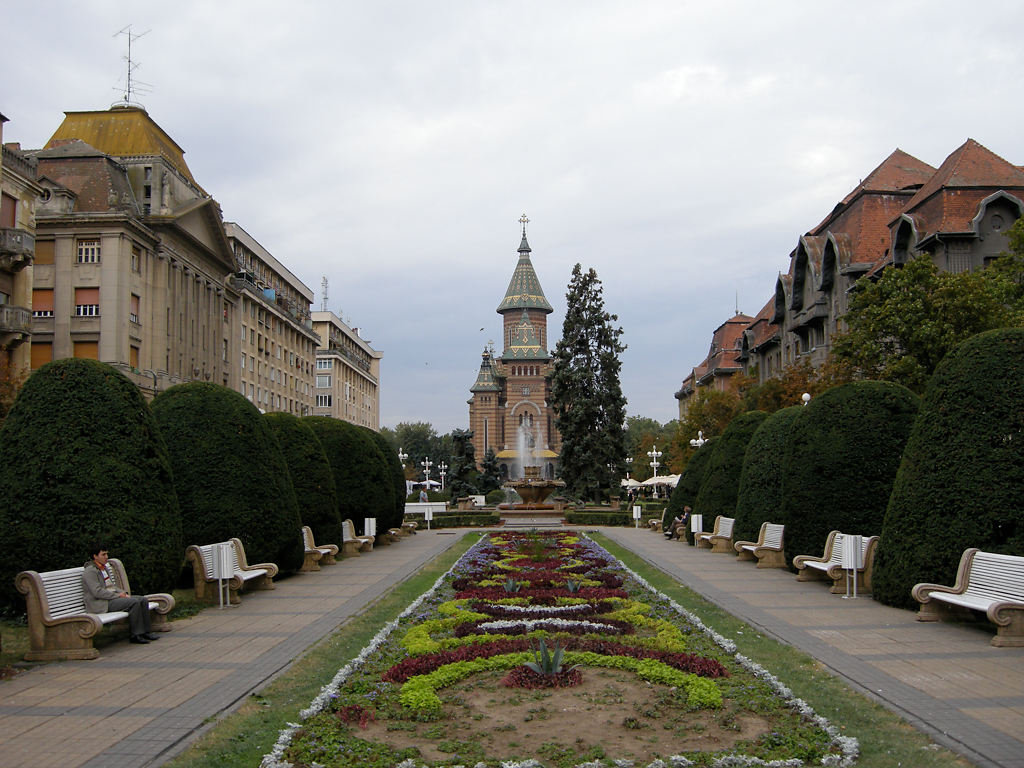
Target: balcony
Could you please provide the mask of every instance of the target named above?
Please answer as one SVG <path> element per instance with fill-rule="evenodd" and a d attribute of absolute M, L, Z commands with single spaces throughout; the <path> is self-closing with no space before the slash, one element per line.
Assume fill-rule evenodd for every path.
<path fill-rule="evenodd" d="M 25 230 L 10 228 L 0 228 L 0 269 L 16 272 L 31 263 L 34 252 L 34 235 Z"/>
<path fill-rule="evenodd" d="M 0 305 L 0 343 L 7 345 L 25 340 L 31 334 L 32 316 L 31 310 L 17 305 Z"/>

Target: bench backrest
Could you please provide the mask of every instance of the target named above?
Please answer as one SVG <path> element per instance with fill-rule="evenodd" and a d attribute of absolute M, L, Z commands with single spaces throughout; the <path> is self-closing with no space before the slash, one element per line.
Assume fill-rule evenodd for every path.
<path fill-rule="evenodd" d="M 980 550 L 975 552 L 968 568 L 965 594 L 996 600 L 1024 601 L 1024 557 L 985 552 Z"/>
<path fill-rule="evenodd" d="M 313 549 L 315 546 L 312 532 L 309 526 L 302 526 L 302 531 L 304 547 L 307 549 Z"/>
<path fill-rule="evenodd" d="M 219 544 L 211 544 L 209 545 L 200 545 L 198 549 L 202 555 L 205 577 L 210 580 L 214 579 L 213 572 L 213 548 Z M 237 550 L 233 541 L 228 541 L 219 543 L 229 546 L 231 556 L 233 573 L 237 573 L 241 571 Z"/>
<path fill-rule="evenodd" d="M 343 540 L 346 541 L 359 540 L 355 532 L 354 525 L 350 519 L 347 519 L 342 522 Z"/>
<path fill-rule="evenodd" d="M 735 520 L 733 518 L 721 517 L 721 516 L 716 519 L 716 535 L 728 538 L 732 538 L 732 533 Z"/>
<path fill-rule="evenodd" d="M 55 618 L 87 612 L 84 604 L 83 567 L 72 568 L 40 573 L 39 576 L 44 589 L 50 617 Z"/>
<path fill-rule="evenodd" d="M 782 544 L 784 525 L 780 524 L 765 523 L 764 538 L 762 545 L 768 548 L 781 548 Z"/>

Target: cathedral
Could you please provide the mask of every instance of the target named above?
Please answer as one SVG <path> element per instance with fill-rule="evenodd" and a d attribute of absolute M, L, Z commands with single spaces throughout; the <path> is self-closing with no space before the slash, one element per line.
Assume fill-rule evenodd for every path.
<path fill-rule="evenodd" d="M 484 350 L 477 379 L 471 388 L 472 397 L 468 400 L 470 425 L 478 467 L 489 449 L 495 451 L 504 477 L 516 479 L 524 475 L 523 467 L 538 466 L 542 477 L 554 478 L 557 470 L 560 442 L 549 401 L 552 358 L 547 346 L 547 315 L 553 311 L 544 294 L 531 261 L 525 226 L 528 220 L 524 215 L 520 220 L 523 226 L 518 261 L 504 296 L 496 310 L 502 317 L 502 354 L 495 355 L 493 343 Z"/>

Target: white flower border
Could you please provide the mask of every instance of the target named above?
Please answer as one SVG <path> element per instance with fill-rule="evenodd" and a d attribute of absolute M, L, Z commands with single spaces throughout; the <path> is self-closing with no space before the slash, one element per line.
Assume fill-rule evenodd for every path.
<path fill-rule="evenodd" d="M 642 577 L 608 552 L 607 555 L 618 561 L 622 569 L 641 586 L 662 599 L 677 613 L 709 637 L 741 666 L 770 685 L 788 706 L 823 730 L 842 754 L 824 756 L 819 765 L 840 768 L 848 768 L 856 764 L 859 754 L 859 742 L 855 737 L 845 736 L 827 719 L 815 713 L 807 702 L 794 696 L 793 691 L 759 664 L 738 652 L 736 643 L 704 624 L 701 619 L 655 588 Z M 436 580 L 432 587 L 417 598 L 394 620 L 385 625 L 353 660 L 343 667 L 299 716 L 303 721 L 321 712 L 348 677 L 362 666 L 396 628 L 400 620 L 417 610 L 421 604 L 435 594 L 447 577 L 476 549 L 489 538 L 485 535 Z M 745 768 L 750 765 L 765 768 L 798 768 L 806 764 L 799 759 L 765 761 L 757 757 L 740 755 L 725 755 L 712 762 L 712 768 Z M 289 723 L 281 732 L 271 752 L 263 757 L 259 768 L 294 768 L 291 763 L 283 760 L 283 755 L 301 724 Z M 684 768 L 695 764 L 683 755 L 673 755 L 664 760 L 656 759 L 645 768 Z M 534 758 L 524 761 L 503 761 L 500 768 L 546 768 Z M 599 760 L 579 764 L 574 768 L 608 768 L 608 762 Z M 633 761 L 617 759 L 611 761 L 612 768 L 634 768 Z M 426 768 L 411 758 L 398 764 L 395 768 Z M 580 533 L 591 545 L 604 549 L 585 533 Z M 486 768 L 486 763 L 478 763 L 473 768 Z"/>

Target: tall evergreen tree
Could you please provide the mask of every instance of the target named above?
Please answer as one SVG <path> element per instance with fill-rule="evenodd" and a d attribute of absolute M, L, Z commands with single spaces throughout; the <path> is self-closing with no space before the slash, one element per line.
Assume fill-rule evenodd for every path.
<path fill-rule="evenodd" d="M 472 441 L 473 431 L 457 429 L 452 431 L 453 450 L 449 462 L 449 480 L 448 491 L 453 502 L 459 498 L 477 493 L 475 457 L 474 447 Z"/>
<path fill-rule="evenodd" d="M 500 487 L 502 481 L 500 465 L 493 448 L 488 448 L 481 463 L 481 469 L 477 484 L 480 492 L 486 494 Z"/>
<path fill-rule="evenodd" d="M 602 286 L 593 267 L 584 273 L 580 264 L 575 264 L 566 296 L 567 308 L 561 339 L 556 346 L 551 384 L 551 403 L 556 416 L 556 426 L 562 438 L 561 473 L 570 494 L 592 500 L 608 496 L 624 471 L 627 450 L 625 435 L 626 400 L 622 393 L 619 378 L 621 364 L 619 356 L 626 348 L 619 340 L 623 329 L 614 325 L 618 318 L 605 310 Z"/>

